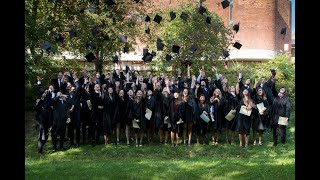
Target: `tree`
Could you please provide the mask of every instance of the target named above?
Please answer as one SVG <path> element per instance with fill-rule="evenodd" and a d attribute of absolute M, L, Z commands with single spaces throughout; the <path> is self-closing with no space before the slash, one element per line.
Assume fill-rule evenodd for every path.
<path fill-rule="evenodd" d="M 161 10 L 161 14 L 157 11 L 155 11 L 163 17 L 162 21 L 158 24 L 153 22 L 147 25 L 151 30 L 155 29 L 158 31 L 152 31 L 151 35 L 146 38 L 142 38 L 142 42 L 145 44 L 147 49 L 157 50 L 156 42 L 159 37 L 165 45 L 163 51 L 158 51 L 156 56 L 150 65 L 158 67 L 161 71 L 165 71 L 168 66 L 172 67 L 174 74 L 177 69 L 181 69 L 182 73 L 186 73 L 186 68 L 185 63 L 187 58 L 192 62 L 191 69 L 192 73 L 197 73 L 199 68 L 203 65 L 209 67 L 222 56 L 223 49 L 229 45 L 231 41 L 231 32 L 229 28 L 224 26 L 222 19 L 215 13 L 207 10 L 203 15 L 198 12 L 199 5 L 194 2 L 190 2 L 189 4 L 181 4 L 176 8 L 169 8 Z M 180 53 L 173 53 L 171 52 L 173 44 L 180 46 Z M 176 18 L 170 22 L 170 12 L 172 11 L 176 13 Z M 188 16 L 185 21 L 179 16 L 184 12 Z M 172 61 L 166 61 L 165 58 L 167 54 L 172 56 Z M 193 52 L 189 48 L 194 44 L 197 50 Z M 206 22 L 211 18 L 210 23 Z"/>

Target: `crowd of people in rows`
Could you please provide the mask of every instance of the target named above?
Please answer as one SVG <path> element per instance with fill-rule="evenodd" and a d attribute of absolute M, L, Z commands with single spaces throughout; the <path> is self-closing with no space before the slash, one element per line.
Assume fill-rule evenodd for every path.
<path fill-rule="evenodd" d="M 52 79 L 50 84 L 46 85 L 42 84 L 40 76 L 37 80 L 37 87 L 41 97 L 36 100 L 36 117 L 38 133 L 38 152 L 41 153 L 50 133 L 54 150 L 64 149 L 64 142 L 69 141 L 68 145 L 72 147 L 78 147 L 82 144 L 90 143 L 93 147 L 98 144 L 108 144 L 112 143 L 119 144 L 126 143 L 129 147 L 133 142 L 137 148 L 147 143 L 153 143 L 157 137 L 160 143 L 175 145 L 181 144 L 190 145 L 194 143 L 218 145 L 221 139 L 220 132 L 225 131 L 225 143 L 234 143 L 236 131 L 239 136 L 239 145 L 247 147 L 249 143 L 250 132 L 253 131 L 253 145 L 262 145 L 264 131 L 270 127 L 273 131 L 273 146 L 277 145 L 279 135 L 282 143 L 286 143 L 286 124 L 279 124 L 279 118 L 288 124 L 290 116 L 290 102 L 284 87 L 280 88 L 278 93 L 275 85 L 276 81 L 276 70 L 271 70 L 271 78 L 261 77 L 260 81 L 255 80 L 253 87 L 250 79 L 244 79 L 240 71 L 235 85 L 229 84 L 226 76 L 218 73 L 217 68 L 213 66 L 212 70 L 215 74 L 214 80 L 207 76 L 203 69 L 199 69 L 199 76 L 190 75 L 190 68 L 188 67 L 188 77 L 181 77 L 181 72 L 176 76 L 169 77 L 163 74 L 157 78 L 150 72 L 144 77 L 136 70 L 127 67 L 125 71 L 115 69 L 106 74 L 82 72 L 59 72 L 57 79 Z M 121 133 L 126 139 L 121 139 Z"/>

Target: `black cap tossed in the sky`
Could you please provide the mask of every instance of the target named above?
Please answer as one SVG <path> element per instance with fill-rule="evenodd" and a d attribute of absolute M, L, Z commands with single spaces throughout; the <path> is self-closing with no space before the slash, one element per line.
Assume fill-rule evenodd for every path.
<path fill-rule="evenodd" d="M 172 52 L 175 53 L 179 53 L 180 48 L 181 47 L 177 45 L 173 45 L 172 48 Z"/>
<path fill-rule="evenodd" d="M 154 21 L 158 23 L 159 25 L 162 19 L 162 17 L 158 15 L 157 14 L 154 18 Z"/>
<path fill-rule="evenodd" d="M 236 42 L 233 44 L 233 48 L 234 47 L 238 49 L 240 49 L 242 46 L 242 44 L 238 42 Z"/>
<path fill-rule="evenodd" d="M 89 53 L 84 57 L 86 58 L 88 62 L 92 62 L 95 58 L 96 59 L 95 55 L 91 52 Z"/>

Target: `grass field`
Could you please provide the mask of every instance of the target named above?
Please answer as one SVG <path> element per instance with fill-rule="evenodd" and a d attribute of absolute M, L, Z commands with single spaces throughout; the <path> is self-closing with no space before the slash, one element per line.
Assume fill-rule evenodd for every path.
<path fill-rule="evenodd" d="M 85 180 L 92 179 L 96 180 L 115 179 L 179 179 L 183 180 L 190 179 L 212 179 L 219 180 L 242 179 L 255 179 L 290 180 L 295 179 L 295 115 L 293 111 L 289 127 L 287 130 L 287 144 L 280 144 L 276 147 L 272 147 L 272 132 L 265 133 L 263 139 L 264 144 L 261 146 L 252 146 L 252 135 L 249 148 L 239 148 L 238 137 L 236 134 L 236 143 L 232 145 L 224 143 L 224 133 L 221 137 L 222 142 L 218 145 L 193 145 L 189 147 L 182 145 L 175 147 L 160 145 L 156 143 L 137 148 L 133 146 L 128 147 L 126 144 L 120 145 L 100 145 L 93 147 L 90 145 L 83 145 L 78 148 L 74 148 L 63 151 L 51 152 L 52 144 L 50 137 L 44 149 L 44 155 L 40 158 L 37 152 L 37 132 L 34 127 L 35 120 L 33 112 L 26 112 L 25 137 L 25 177 L 27 180 L 36 179 L 70 179 Z"/>

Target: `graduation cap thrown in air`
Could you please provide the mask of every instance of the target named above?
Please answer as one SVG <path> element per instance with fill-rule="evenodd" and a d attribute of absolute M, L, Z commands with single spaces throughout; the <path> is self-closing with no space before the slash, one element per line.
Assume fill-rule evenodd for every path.
<path fill-rule="evenodd" d="M 189 50 L 192 52 L 195 52 L 197 49 L 197 45 L 193 44 L 191 45 Z"/>
<path fill-rule="evenodd" d="M 162 17 L 158 15 L 157 14 L 154 18 L 154 21 L 158 23 L 159 25 L 162 19 Z"/>
<path fill-rule="evenodd" d="M 112 55 L 112 59 L 113 63 L 118 63 L 119 58 L 118 55 L 114 55 L 113 57 Z"/>
<path fill-rule="evenodd" d="M 63 38 L 62 34 L 58 33 L 60 34 L 56 34 L 55 36 L 56 42 L 63 43 L 64 41 L 64 36 Z"/>
<path fill-rule="evenodd" d="M 229 57 L 229 51 L 225 49 L 223 49 L 223 55 L 225 58 Z"/>
<path fill-rule="evenodd" d="M 233 30 L 237 33 L 239 30 L 239 23 L 233 25 Z"/>
<path fill-rule="evenodd" d="M 47 41 L 45 41 L 41 46 L 42 49 L 48 52 L 49 51 L 51 50 L 51 44 Z"/>
<path fill-rule="evenodd" d="M 240 49 L 242 46 L 243 45 L 238 42 L 236 42 L 233 44 L 233 48 L 234 47 L 238 49 Z"/>
<path fill-rule="evenodd" d="M 211 24 L 211 17 L 208 16 L 206 19 L 206 23 Z"/>
<path fill-rule="evenodd" d="M 198 10 L 198 14 L 199 13 L 203 15 L 207 10 L 207 9 L 202 6 L 200 6 Z"/>
<path fill-rule="evenodd" d="M 146 62 L 151 62 L 153 57 L 151 53 L 147 52 L 142 58 L 143 61 Z"/>
<path fill-rule="evenodd" d="M 150 34 L 150 28 L 149 27 L 145 30 L 146 34 Z"/>
<path fill-rule="evenodd" d="M 154 51 L 151 52 L 151 53 L 154 58 L 156 56 L 156 52 Z"/>
<path fill-rule="evenodd" d="M 179 53 L 180 48 L 181 47 L 177 45 L 173 45 L 172 48 L 172 52 L 175 53 Z"/>
<path fill-rule="evenodd" d="M 172 11 L 171 10 L 170 15 L 171 21 L 175 19 L 176 17 L 176 13 Z"/>
<path fill-rule="evenodd" d="M 95 55 L 91 52 L 89 53 L 84 57 L 86 58 L 88 62 L 92 62 L 95 58 L 96 59 Z"/>
<path fill-rule="evenodd" d="M 189 16 L 186 12 L 182 12 L 180 16 L 180 18 L 184 20 L 185 22 L 189 17 Z"/>
<path fill-rule="evenodd" d="M 223 8 L 224 9 L 228 7 L 229 7 L 230 3 L 228 0 L 223 0 L 221 3 L 221 4 Z"/>
<path fill-rule="evenodd" d="M 149 16 L 147 15 L 145 18 L 145 22 L 150 22 L 151 20 Z"/>
<path fill-rule="evenodd" d="M 124 54 L 125 53 L 129 53 L 129 48 L 126 44 L 124 48 L 123 49 Z"/>
<path fill-rule="evenodd" d="M 167 54 L 165 58 L 167 60 L 165 61 L 170 61 L 172 58 L 172 56 L 168 54 Z"/>
<path fill-rule="evenodd" d="M 149 52 L 148 49 L 149 48 L 143 48 L 143 56 L 145 56 L 145 54 Z"/>

